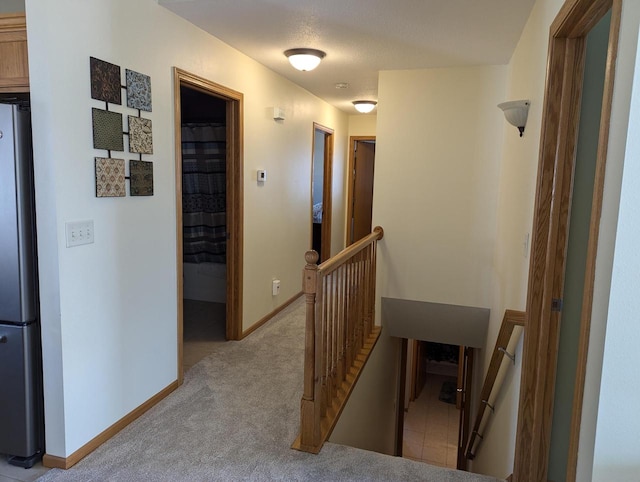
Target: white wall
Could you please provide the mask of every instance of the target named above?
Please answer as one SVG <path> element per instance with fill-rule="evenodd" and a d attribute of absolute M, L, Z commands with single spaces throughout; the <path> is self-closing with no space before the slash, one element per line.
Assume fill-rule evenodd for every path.
<path fill-rule="evenodd" d="M 299 291 L 304 252 L 309 246 L 312 125 L 314 121 L 335 129 L 334 200 L 334 248 L 339 249 L 344 241 L 344 159 L 348 122 L 347 116 L 156 4 L 155 0 L 99 0 L 88 2 L 73 0 L 27 0 L 27 9 L 41 281 L 47 453 L 64 458 L 176 379 L 176 233 L 172 66 L 177 66 L 245 94 L 244 197 L 245 220 L 244 299 L 244 329 Z M 92 149 L 91 108 L 105 105 L 90 99 L 89 66 L 90 55 L 128 68 L 152 76 L 153 112 L 146 115 L 153 120 L 154 155 L 145 157 L 154 161 L 154 197 L 95 199 L 93 158 L 106 153 Z M 69 249 L 64 246 L 64 222 L 91 218 L 95 225 L 95 244 Z M 287 120 L 276 124 L 269 114 L 274 105 L 285 108 Z M 274 299 L 271 295 L 272 276 L 282 279 L 282 294 Z M 257 186 L 256 169 L 268 169 L 270 178 L 264 186 Z M 127 107 L 113 106 L 113 111 L 128 112 Z M 126 153 L 114 153 L 116 157 L 132 158 Z"/>
<path fill-rule="evenodd" d="M 380 296 L 484 307 L 490 306 L 496 222 L 496 214 L 503 118 L 496 105 L 504 99 L 507 68 L 503 65 L 470 68 L 396 71 L 380 72 L 374 197 L 373 206 L 373 224 L 385 228 L 385 237 L 379 248 Z"/>
<path fill-rule="evenodd" d="M 640 4 L 634 0 L 624 0 L 623 6 L 618 59 L 617 63 L 611 121 L 611 127 L 597 263 L 587 379 L 581 434 L 578 480 L 584 480 L 592 474 L 594 481 L 637 481 L 640 465 L 637 452 L 640 429 L 640 418 L 634 402 L 640 395 L 640 379 L 637 374 L 639 363 L 640 326 L 638 322 L 640 279 L 640 267 L 637 248 L 640 241 L 640 224 L 638 187 L 640 183 L 640 171 L 637 160 L 640 153 L 640 142 L 637 135 L 640 124 L 640 59 L 638 55 L 638 31 L 640 27 Z M 595 448 L 592 439 L 595 426 Z"/>
<path fill-rule="evenodd" d="M 548 43 L 549 28 L 564 0 L 538 0 L 534 6 L 509 64 L 508 81 L 503 100 L 529 99 L 531 103 L 524 135 L 521 139 L 516 129 L 503 119 L 503 129 L 496 240 L 494 252 L 494 290 L 491 303 L 491 314 L 484 357 L 481 361 L 482 373 L 486 373 L 505 309 L 525 310 L 526 300 L 530 246 L 525 246 L 525 240 L 531 233 L 536 182 Z M 484 438 L 471 465 L 474 471 L 503 478 L 512 473 L 520 386 L 523 336 L 516 347 L 516 365 L 507 374 L 493 414 L 485 430 Z"/>
<path fill-rule="evenodd" d="M 366 114 L 368 115 L 359 114 L 357 115 L 350 115 L 348 121 L 348 125 L 349 137 L 354 136 L 375 136 L 376 134 L 377 114 Z"/>
<path fill-rule="evenodd" d="M 397 407 L 398 396 L 401 348 L 399 339 L 386 335 L 384 328 L 379 339 L 371 354 L 355 387 L 329 439 L 330 442 L 356 447 L 390 455 L 394 455 L 395 450 Z"/>

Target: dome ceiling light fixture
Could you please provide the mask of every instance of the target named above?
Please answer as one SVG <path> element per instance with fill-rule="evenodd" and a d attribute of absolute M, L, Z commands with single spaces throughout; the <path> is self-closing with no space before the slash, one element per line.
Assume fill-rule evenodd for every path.
<path fill-rule="evenodd" d="M 309 48 L 295 48 L 284 51 L 284 54 L 288 59 L 291 65 L 296 69 L 300 71 L 310 71 L 315 69 L 326 55 L 326 53 L 320 50 Z"/>
<path fill-rule="evenodd" d="M 377 102 L 376 101 L 368 100 L 358 100 L 352 102 L 357 111 L 361 113 L 369 113 L 374 109 L 377 104 Z"/>
<path fill-rule="evenodd" d="M 521 137 L 523 136 L 528 116 L 528 112 L 530 104 L 529 100 L 519 100 L 515 101 L 510 101 L 499 104 L 498 106 L 504 113 L 506 120 L 512 125 L 518 128 Z"/>

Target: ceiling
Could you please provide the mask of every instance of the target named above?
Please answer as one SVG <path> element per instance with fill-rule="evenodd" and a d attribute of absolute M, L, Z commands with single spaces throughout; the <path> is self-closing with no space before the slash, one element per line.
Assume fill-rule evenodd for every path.
<path fill-rule="evenodd" d="M 350 101 L 364 99 L 378 100 L 378 71 L 503 64 L 509 62 L 535 0 L 157 0 L 160 4 L 252 58 L 349 114 L 357 113 Z M 300 47 L 321 49 L 327 54 L 318 68 L 310 72 L 299 72 L 291 67 L 283 53 L 287 49 Z M 336 89 L 335 83 L 349 83 L 348 89 Z"/>

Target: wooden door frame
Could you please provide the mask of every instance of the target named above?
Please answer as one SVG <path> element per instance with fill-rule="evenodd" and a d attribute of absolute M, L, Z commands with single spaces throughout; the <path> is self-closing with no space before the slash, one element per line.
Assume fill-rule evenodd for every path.
<path fill-rule="evenodd" d="M 531 258 L 529 272 L 521 382 L 514 462 L 514 481 L 519 482 L 547 481 L 559 333 L 560 314 L 552 310 L 552 299 L 562 299 L 568 235 L 568 226 L 579 121 L 587 35 L 608 11 L 612 10 L 602 107 L 586 266 L 585 281 L 568 463 L 567 480 L 575 480 L 578 446 L 588 347 L 599 227 L 601 212 L 617 49 L 623 0 L 567 0 L 551 26 L 544 103 L 543 107 L 537 187 L 535 201 Z"/>
<path fill-rule="evenodd" d="M 353 227 L 352 219 L 354 214 L 353 209 L 354 183 L 355 157 L 355 148 L 356 142 L 365 141 L 376 141 L 376 136 L 350 136 L 349 141 L 349 157 L 348 164 L 347 187 L 347 226 L 345 231 L 346 233 L 345 246 L 349 246 L 351 244 L 350 240 L 352 239 Z"/>
<path fill-rule="evenodd" d="M 313 176 L 315 165 L 315 142 L 316 130 L 322 131 L 325 134 L 323 168 L 323 208 L 321 228 L 321 246 L 320 261 L 326 261 L 331 255 L 332 202 L 332 184 L 333 162 L 334 140 L 334 130 L 315 122 L 313 123 L 312 144 L 311 185 L 311 202 L 310 249 L 313 249 Z"/>
<path fill-rule="evenodd" d="M 174 67 L 175 166 L 176 204 L 176 249 L 178 314 L 177 312 L 178 376 L 179 385 L 183 380 L 183 288 L 182 179 L 181 118 L 181 102 L 180 89 L 182 85 L 222 99 L 226 101 L 227 133 L 227 146 L 226 167 L 227 211 L 226 215 L 227 231 L 226 296 L 226 337 L 230 340 L 242 339 L 243 253 L 243 94 L 178 68 Z"/>

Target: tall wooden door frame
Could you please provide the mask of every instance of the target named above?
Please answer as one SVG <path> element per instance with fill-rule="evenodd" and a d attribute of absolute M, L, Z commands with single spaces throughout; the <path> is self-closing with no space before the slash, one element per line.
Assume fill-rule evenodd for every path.
<path fill-rule="evenodd" d="M 185 86 L 203 93 L 226 100 L 227 136 L 226 178 L 227 202 L 227 212 L 226 217 L 227 229 L 226 298 L 226 337 L 230 340 L 242 339 L 243 234 L 243 94 L 178 68 L 174 66 L 175 163 L 176 191 L 176 237 L 177 293 L 178 311 L 177 315 L 178 375 L 179 385 L 183 380 L 183 288 L 182 179 L 181 118 L 181 104 L 180 87 Z"/>
<path fill-rule="evenodd" d="M 575 390 L 568 462 L 567 481 L 575 480 L 579 437 L 591 317 L 597 248 L 602 202 L 616 59 L 622 6 L 622 0 L 567 0 L 551 26 L 541 136 L 530 267 L 529 272 L 521 382 L 514 462 L 514 481 L 519 482 L 547 481 L 559 334 L 560 312 L 551 308 L 555 299 L 562 300 L 573 177 L 579 121 L 587 35 L 611 8 L 612 12 L 606 68 L 586 266 Z"/>
<path fill-rule="evenodd" d="M 311 221 L 310 232 L 311 234 L 310 249 L 313 249 L 313 176 L 316 161 L 315 157 L 316 133 L 317 130 L 324 133 L 323 180 L 323 204 L 321 230 L 321 247 L 320 260 L 325 262 L 331 255 L 332 210 L 332 184 L 333 162 L 334 138 L 334 130 L 315 122 L 313 124 L 312 149 L 311 180 Z"/>
<path fill-rule="evenodd" d="M 345 242 L 345 246 L 349 246 L 351 243 L 353 229 L 353 225 L 352 221 L 354 214 L 353 204 L 354 200 L 354 179 L 356 164 L 355 165 L 356 158 L 355 153 L 356 143 L 363 141 L 376 141 L 376 136 L 351 136 L 349 139 L 349 158 L 347 186 L 347 227 L 346 231 L 347 235 Z"/>

